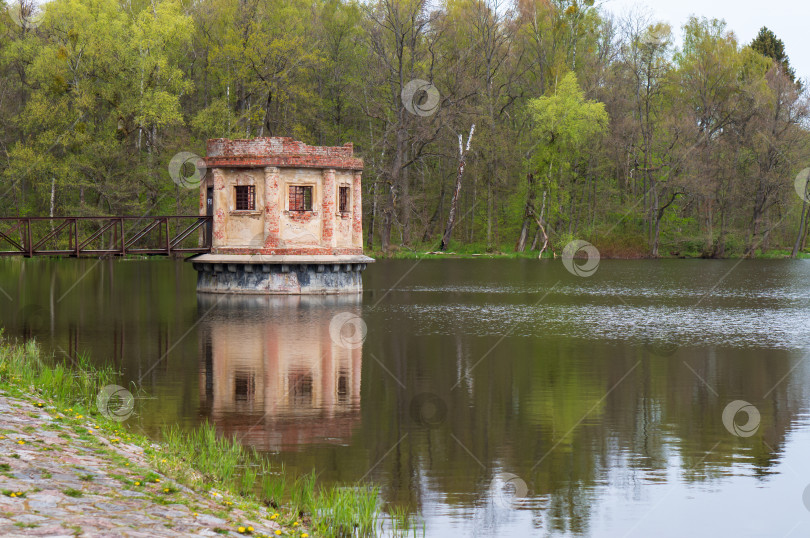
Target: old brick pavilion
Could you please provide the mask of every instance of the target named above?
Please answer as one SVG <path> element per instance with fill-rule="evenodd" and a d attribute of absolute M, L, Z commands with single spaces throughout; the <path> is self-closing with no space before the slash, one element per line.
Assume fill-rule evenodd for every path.
<path fill-rule="evenodd" d="M 249 140 L 212 139 L 208 142 L 206 159 L 207 172 L 200 185 L 200 212 L 213 216 L 211 253 L 195 257 L 192 261 L 198 272 L 198 291 L 220 293 L 296 294 L 358 293 L 362 290 L 361 272 L 372 259 L 362 255 L 362 193 L 361 188 L 362 160 L 353 156 L 352 144 L 336 147 L 310 146 L 290 138 L 256 138 Z"/>

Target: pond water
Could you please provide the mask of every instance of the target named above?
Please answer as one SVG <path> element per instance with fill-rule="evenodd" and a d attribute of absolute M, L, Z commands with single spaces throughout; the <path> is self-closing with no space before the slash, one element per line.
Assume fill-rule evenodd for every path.
<path fill-rule="evenodd" d="M 194 269 L 182 261 L 0 260 L 0 324 L 10 336 L 37 339 L 61 361 L 86 352 L 94 362 L 115 365 L 144 392 L 127 424 L 155 436 L 164 424 L 194 425 L 210 420 L 220 432 L 265 451 L 270 459 L 300 472 L 316 469 L 321 483 L 361 481 L 379 485 L 384 502 L 411 509 L 424 523 L 426 536 L 807 536 L 810 524 L 810 370 L 805 360 L 810 350 L 810 263 L 805 261 L 603 260 L 593 277 L 574 277 L 558 261 L 482 260 L 379 261 L 365 272 L 363 297 L 238 297 L 196 295 Z"/>

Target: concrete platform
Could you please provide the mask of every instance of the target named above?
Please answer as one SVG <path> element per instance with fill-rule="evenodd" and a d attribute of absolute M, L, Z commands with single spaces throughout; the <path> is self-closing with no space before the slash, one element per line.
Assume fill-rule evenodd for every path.
<path fill-rule="evenodd" d="M 265 264 L 307 264 L 362 263 L 366 264 L 375 262 L 375 259 L 362 255 L 266 255 L 237 255 L 215 254 L 203 254 L 189 259 L 191 263 L 246 263 L 255 264 L 260 263 Z"/>
<path fill-rule="evenodd" d="M 362 292 L 362 271 L 375 260 L 364 255 L 326 256 L 315 256 L 295 255 L 285 256 L 204 254 L 189 260 L 198 272 L 197 291 L 201 293 L 218 293 L 264 295 L 307 295 L 358 294 Z"/>

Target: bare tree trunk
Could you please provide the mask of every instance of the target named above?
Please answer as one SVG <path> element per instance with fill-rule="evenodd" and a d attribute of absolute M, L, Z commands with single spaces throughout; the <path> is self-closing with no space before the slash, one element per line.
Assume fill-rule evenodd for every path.
<path fill-rule="evenodd" d="M 49 215 L 52 219 L 54 217 L 55 203 L 55 177 L 52 177 L 52 181 L 50 197 L 50 210 Z"/>
<path fill-rule="evenodd" d="M 367 247 L 369 250 L 373 250 L 373 239 L 374 235 L 375 219 L 377 215 L 378 197 L 378 181 L 375 179 L 372 198 L 372 207 L 370 216 L 368 224 Z"/>
<path fill-rule="evenodd" d="M 798 232 L 791 254 L 790 258 L 796 258 L 800 249 L 803 236 L 804 238 L 806 224 L 807 206 L 807 202 L 803 200 L 800 222 L 800 226 Z"/>
<path fill-rule="evenodd" d="M 402 178 L 401 185 L 400 194 L 398 198 L 399 202 L 399 210 L 400 220 L 402 227 L 402 243 L 405 245 L 410 245 L 411 221 L 411 213 L 410 184 L 410 177 L 409 168 L 402 169 L 401 178 Z M 405 161 L 410 160 L 406 149 L 405 157 Z"/>
<path fill-rule="evenodd" d="M 541 247 L 538 255 L 538 259 L 542 259 L 542 254 L 549 245 L 549 238 L 544 225 L 544 214 L 546 202 L 546 190 L 543 194 L 543 199 L 541 209 L 539 217 L 535 217 L 538 227 L 538 237 L 540 233 L 542 233 L 544 240 L 543 246 Z M 552 246 L 551 248 L 554 258 L 556 258 L 556 253 Z M 534 244 L 532 248 L 534 249 Z"/>
<path fill-rule="evenodd" d="M 765 210 L 766 197 L 765 197 L 762 186 L 762 180 L 760 180 L 759 186 L 755 198 L 751 226 L 749 230 L 748 239 L 744 254 L 744 257 L 753 257 L 757 244 L 757 237 L 759 236 L 763 217 Z"/>
<path fill-rule="evenodd" d="M 439 200 L 436 209 L 430 219 L 423 235 L 422 241 L 425 243 L 429 242 L 440 219 L 442 214 L 445 195 L 445 187 L 442 181 Z"/>
<path fill-rule="evenodd" d="M 527 176 L 528 190 L 522 225 L 518 240 L 515 247 L 515 252 L 523 252 L 525 251 L 531 217 L 533 213 L 534 201 L 536 195 L 534 189 L 534 184 L 535 178 L 530 172 Z"/>
<path fill-rule="evenodd" d="M 493 178 L 492 173 L 487 180 L 487 247 L 487 251 L 490 251 L 492 247 L 492 208 L 493 202 L 492 198 L 493 194 L 492 184 Z"/>
<path fill-rule="evenodd" d="M 654 225 L 654 231 L 653 242 L 651 252 L 651 256 L 655 258 L 659 257 L 660 233 L 660 224 L 666 209 L 674 202 L 680 193 L 675 191 L 665 205 L 658 208 L 655 214 Z M 658 204 L 659 196 L 656 191 L 655 201 L 656 207 Z"/>
<path fill-rule="evenodd" d="M 50 210 L 49 215 L 51 219 L 54 217 L 55 199 L 55 177 L 52 177 L 52 180 L 50 196 Z M 54 231 L 54 223 L 52 219 L 50 222 L 51 233 Z"/>
<path fill-rule="evenodd" d="M 383 224 L 381 232 L 381 249 L 386 252 L 390 249 L 390 241 L 392 226 L 394 205 L 393 194 L 393 185 L 388 185 L 388 189 L 385 206 L 383 209 Z"/>
<path fill-rule="evenodd" d="M 402 179 L 403 166 L 405 162 L 405 154 L 407 147 L 407 139 L 403 121 L 401 119 L 400 127 L 397 131 L 396 138 L 396 144 L 394 160 L 392 164 L 390 182 L 388 190 L 386 194 L 386 202 L 383 212 L 383 226 L 381 236 L 381 249 L 386 252 L 390 250 L 392 227 L 396 209 L 396 200 Z M 400 111 L 400 116 L 404 115 L 405 111 Z"/>
<path fill-rule="evenodd" d="M 705 257 L 710 252 L 713 241 L 713 216 L 712 212 L 713 204 L 714 200 L 708 199 L 706 202 L 706 214 L 705 218 L 706 232 L 707 233 L 703 257 Z"/>
<path fill-rule="evenodd" d="M 802 200 L 803 198 L 802 210 L 800 220 L 800 224 L 796 239 L 791 254 L 791 258 L 796 258 L 800 250 L 803 250 L 806 234 L 807 207 L 808 189 L 810 186 L 810 173 L 807 173 L 806 175 Z"/>
<path fill-rule="evenodd" d="M 462 178 L 464 169 L 466 162 L 466 155 L 469 151 L 472 137 L 476 124 L 472 124 L 465 149 L 463 145 L 463 136 L 459 134 L 459 162 L 458 171 L 447 224 L 440 246 L 440 251 L 445 251 L 449 243 L 455 223 L 459 196 L 462 184 Z"/>
<path fill-rule="evenodd" d="M 715 258 L 723 258 L 725 255 L 726 217 L 726 211 L 725 204 L 720 204 L 720 229 L 718 238 L 714 249 L 713 256 Z"/>
<path fill-rule="evenodd" d="M 541 230 L 539 226 L 534 235 L 530 249 L 532 251 L 537 249 L 538 247 L 539 239 L 541 234 Z"/>

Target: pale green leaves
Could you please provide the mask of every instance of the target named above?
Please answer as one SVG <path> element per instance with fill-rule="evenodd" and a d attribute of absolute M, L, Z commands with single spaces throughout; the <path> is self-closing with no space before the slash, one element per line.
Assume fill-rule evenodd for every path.
<path fill-rule="evenodd" d="M 534 133 L 539 146 L 538 153 L 542 152 L 544 147 L 548 150 L 553 148 L 559 152 L 577 151 L 607 129 L 608 116 L 603 103 L 585 99 L 584 92 L 580 89 L 574 74 L 569 72 L 562 78 L 553 94 L 540 97 L 529 101 L 528 110 L 535 124 Z"/>

